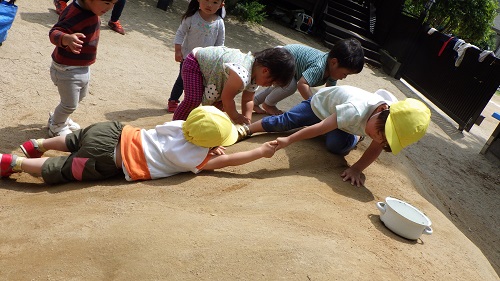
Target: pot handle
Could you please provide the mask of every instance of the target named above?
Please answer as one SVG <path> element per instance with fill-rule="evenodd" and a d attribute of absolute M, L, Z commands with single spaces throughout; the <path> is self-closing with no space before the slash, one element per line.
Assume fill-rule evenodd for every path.
<path fill-rule="evenodd" d="M 379 210 L 382 214 L 384 214 L 386 210 L 386 204 L 383 202 L 377 202 L 376 205 Z M 431 231 L 432 233 L 432 230 Z"/>
<path fill-rule="evenodd" d="M 423 230 L 423 234 L 425 234 L 429 235 L 433 233 L 433 231 L 432 227 L 428 226 Z"/>

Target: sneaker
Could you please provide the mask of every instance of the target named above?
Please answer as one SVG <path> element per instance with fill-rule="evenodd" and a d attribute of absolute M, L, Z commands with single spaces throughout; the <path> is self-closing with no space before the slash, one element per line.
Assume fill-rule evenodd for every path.
<path fill-rule="evenodd" d="M 125 32 L 119 21 L 120 20 L 118 20 L 114 22 L 110 21 L 108 22 L 108 26 L 114 31 L 123 35 L 125 34 Z"/>
<path fill-rule="evenodd" d="M 78 123 L 74 122 L 71 118 L 68 117 L 66 123 L 71 131 L 73 132 L 78 130 L 82 128 L 81 127 Z M 49 112 L 49 118 L 47 124 L 48 128 L 52 122 L 52 120 L 53 112 Z"/>
<path fill-rule="evenodd" d="M 242 125 L 236 124 L 235 126 L 237 130 L 238 134 L 238 138 L 237 141 L 240 141 L 249 137 L 250 135 L 250 130 L 248 126 L 246 124 Z"/>
<path fill-rule="evenodd" d="M 39 151 L 38 148 L 38 144 L 36 140 L 35 139 L 31 139 L 19 146 L 27 158 L 40 158 L 43 154 L 43 152 Z"/>
<path fill-rule="evenodd" d="M 178 100 L 169 100 L 168 102 L 168 106 L 167 108 L 168 112 L 173 113 L 174 113 L 178 106 L 179 102 Z"/>
<path fill-rule="evenodd" d="M 48 133 L 49 137 L 64 136 L 69 134 L 73 132 L 69 129 L 69 126 L 65 123 L 61 123 L 59 124 L 50 124 L 49 127 Z"/>
<path fill-rule="evenodd" d="M 58 0 L 54 0 L 53 2 L 55 6 L 56 10 L 56 12 L 59 16 L 61 14 L 63 10 L 67 7 L 67 2 Z"/>
<path fill-rule="evenodd" d="M 66 122 L 66 123 L 71 131 L 73 132 L 81 129 L 80 125 L 72 120 L 71 118 L 68 118 Z"/>
<path fill-rule="evenodd" d="M 17 156 L 10 154 L 0 154 L 0 177 L 9 177 L 13 172 L 14 174 L 13 168 L 15 164 Z"/>

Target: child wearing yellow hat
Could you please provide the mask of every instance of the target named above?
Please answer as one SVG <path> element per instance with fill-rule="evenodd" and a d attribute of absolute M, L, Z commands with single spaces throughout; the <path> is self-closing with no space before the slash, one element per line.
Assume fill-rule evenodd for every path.
<path fill-rule="evenodd" d="M 233 145 L 238 139 L 237 130 L 227 115 L 213 106 L 201 106 L 191 112 L 186 121 L 182 120 L 171 121 L 147 130 L 116 122 L 105 122 L 95 124 L 67 135 L 47 139 L 29 140 L 20 146 L 27 158 L 9 154 L 0 154 L 0 177 L 7 177 L 16 172 L 26 172 L 36 176 L 42 176 L 45 183 L 54 184 L 75 181 L 102 180 L 123 173 L 128 181 L 156 179 L 190 171 L 196 174 L 204 169 L 208 170 L 244 164 L 263 157 L 273 157 L 277 141 L 268 142 L 253 150 L 226 155 L 223 146 Z M 40 158 L 46 150 L 54 150 L 70 152 L 69 156 L 49 157 Z"/>
<path fill-rule="evenodd" d="M 345 155 L 356 146 L 359 141 L 367 135 L 373 140 L 367 149 L 359 160 L 341 174 L 344 181 L 349 181 L 354 185 L 360 186 L 364 184 L 364 180 L 361 176 L 362 171 L 368 167 L 380 154 L 383 150 L 390 151 L 396 155 L 405 147 L 419 140 L 425 133 L 430 122 L 430 110 L 420 101 L 410 98 L 400 102 L 391 94 L 384 90 L 379 90 L 375 94 L 352 86 L 335 86 L 322 88 L 312 97 L 295 106 L 291 110 L 280 115 L 266 117 L 247 126 L 239 126 L 238 131 L 240 140 L 256 132 L 281 132 L 306 127 L 286 137 L 281 137 L 277 139 L 278 144 L 276 150 L 283 148 L 297 141 L 324 135 L 327 148 L 330 152 L 341 155 Z"/>

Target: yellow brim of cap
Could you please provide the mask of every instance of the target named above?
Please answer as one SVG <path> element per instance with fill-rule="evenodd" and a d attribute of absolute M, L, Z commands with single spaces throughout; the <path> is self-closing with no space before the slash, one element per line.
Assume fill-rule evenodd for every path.
<path fill-rule="evenodd" d="M 230 146 L 237 142 L 238 136 L 238 132 L 235 126 L 233 125 L 231 125 L 231 131 L 227 138 L 223 141 L 221 145 L 224 146 Z"/>
<path fill-rule="evenodd" d="M 389 114 L 385 126 L 385 136 L 393 154 L 396 155 L 404 148 L 401 145 L 400 141 L 395 129 L 392 121 L 391 114 Z"/>

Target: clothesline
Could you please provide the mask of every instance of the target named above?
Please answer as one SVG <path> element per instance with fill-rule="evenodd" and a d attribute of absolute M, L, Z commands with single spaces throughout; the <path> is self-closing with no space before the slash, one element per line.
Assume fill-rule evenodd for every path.
<path fill-rule="evenodd" d="M 480 51 L 480 48 L 472 44 L 468 43 L 463 40 L 456 37 L 450 36 L 450 38 L 444 42 L 438 53 L 439 57 L 447 47 L 451 46 L 450 43 L 454 44 L 453 45 L 452 49 L 457 52 L 457 57 L 455 61 L 455 67 L 459 67 L 465 55 L 467 49 L 472 48 Z M 494 52 L 490 50 L 484 50 L 479 54 L 478 61 L 483 62 L 486 57 L 490 56 L 496 57 Z M 427 32 L 428 35 L 431 35 L 438 30 L 434 28 L 430 28 Z"/>

